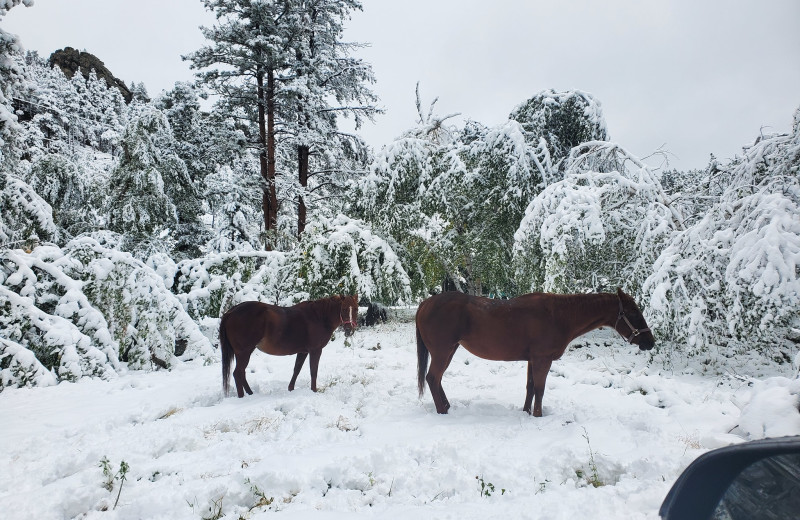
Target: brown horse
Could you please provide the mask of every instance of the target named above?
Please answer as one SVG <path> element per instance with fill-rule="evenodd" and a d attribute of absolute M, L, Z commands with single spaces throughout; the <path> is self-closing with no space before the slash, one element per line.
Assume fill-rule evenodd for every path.
<path fill-rule="evenodd" d="M 243 397 L 245 390 L 249 395 L 253 393 L 246 379 L 246 369 L 251 355 L 257 346 L 264 353 L 275 355 L 288 355 L 297 354 L 293 375 L 288 387 L 289 392 L 293 390 L 297 378 L 306 358 L 310 356 L 311 389 L 316 393 L 316 381 L 318 365 L 322 350 L 329 341 L 334 330 L 340 326 L 344 327 L 346 337 L 352 335 L 357 325 L 358 296 L 334 296 L 328 298 L 300 303 L 290 307 L 282 307 L 255 301 L 244 302 L 228 310 L 221 319 L 219 333 L 222 357 L 222 376 L 224 393 L 228 396 L 231 361 L 235 355 L 236 365 L 233 374 L 239 398 Z"/>
<path fill-rule="evenodd" d="M 438 413 L 446 414 L 450 406 L 441 384 L 443 374 L 448 367 L 459 345 L 480 358 L 501 361 L 528 361 L 526 398 L 523 410 L 531 414 L 531 403 L 535 395 L 532 414 L 540 418 L 542 414 L 542 401 L 546 378 L 552 362 L 561 357 L 572 340 L 592 330 L 605 326 L 612 327 L 630 343 L 638 345 L 641 350 L 653 349 L 654 339 L 637 305 L 630 296 L 618 289 L 617 293 L 560 295 L 543 293 L 532 293 L 508 300 L 496 300 L 453 292 L 448 292 L 430 297 L 421 303 L 416 314 L 416 329 L 418 360 L 418 386 L 421 397 L 427 380 Z M 430 368 L 425 376 L 430 353 Z"/>

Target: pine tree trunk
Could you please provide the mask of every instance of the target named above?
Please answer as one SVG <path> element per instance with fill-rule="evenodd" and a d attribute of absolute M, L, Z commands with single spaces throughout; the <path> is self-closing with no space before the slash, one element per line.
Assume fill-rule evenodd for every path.
<path fill-rule="evenodd" d="M 269 210 L 270 230 L 277 230 L 278 201 L 276 190 L 276 153 L 275 130 L 275 83 L 274 70 L 270 69 L 268 72 L 267 93 L 267 170 L 269 181 Z"/>
<path fill-rule="evenodd" d="M 267 154 L 267 139 L 266 120 L 265 116 L 266 112 L 264 100 L 264 72 L 259 68 L 256 74 L 257 87 L 259 142 L 260 148 L 259 155 L 260 171 L 265 184 L 262 190 L 262 208 L 264 223 L 264 228 L 267 232 L 271 229 L 269 216 L 270 212 L 269 206 L 270 202 L 267 186 L 269 185 L 269 180 Z M 265 249 L 270 249 L 268 239 L 265 245 Z"/>
<path fill-rule="evenodd" d="M 265 182 L 262 197 L 262 208 L 264 219 L 264 228 L 267 233 L 267 238 L 265 244 L 265 249 L 269 250 L 273 249 L 271 232 L 275 230 L 277 222 L 277 214 L 278 206 L 275 183 L 275 144 L 274 125 L 275 113 L 274 90 L 274 71 L 268 69 L 266 91 L 264 85 L 264 71 L 259 68 L 256 75 L 258 100 L 258 116 L 259 136 L 261 148 L 259 156 L 261 175 Z"/>
<path fill-rule="evenodd" d="M 307 210 L 305 203 L 303 194 L 308 184 L 309 158 L 310 150 L 308 146 L 304 146 L 300 145 L 298 148 L 299 180 L 302 190 L 298 203 L 298 216 L 297 227 L 298 239 L 302 238 L 302 233 L 305 231 Z"/>

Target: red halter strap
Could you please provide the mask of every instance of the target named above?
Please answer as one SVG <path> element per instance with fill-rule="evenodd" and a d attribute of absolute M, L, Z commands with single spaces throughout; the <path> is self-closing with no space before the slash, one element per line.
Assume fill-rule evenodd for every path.
<path fill-rule="evenodd" d="M 348 307 L 349 311 L 349 316 L 347 320 L 345 320 L 341 313 L 341 308 L 340 311 L 340 325 L 344 325 L 347 324 L 351 325 L 351 327 L 355 328 L 358 326 L 353 318 L 353 308 L 354 307 L 350 306 Z"/>

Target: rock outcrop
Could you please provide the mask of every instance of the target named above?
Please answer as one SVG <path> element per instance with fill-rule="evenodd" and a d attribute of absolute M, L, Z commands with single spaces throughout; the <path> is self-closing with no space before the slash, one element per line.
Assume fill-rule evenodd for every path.
<path fill-rule="evenodd" d="M 109 87 L 116 87 L 120 91 L 126 102 L 130 102 L 132 98 L 132 93 L 122 80 L 115 77 L 108 69 L 101 60 L 92 54 L 85 51 L 79 51 L 70 47 L 66 47 L 52 53 L 49 59 L 50 66 L 58 66 L 68 78 L 72 78 L 79 69 L 82 75 L 88 78 L 90 71 L 94 69 L 98 78 L 103 78 Z"/>

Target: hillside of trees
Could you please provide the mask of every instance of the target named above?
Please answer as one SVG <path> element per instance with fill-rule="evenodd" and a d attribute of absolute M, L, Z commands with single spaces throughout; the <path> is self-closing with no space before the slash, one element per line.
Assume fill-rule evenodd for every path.
<path fill-rule="evenodd" d="M 177 82 L 172 90 L 150 96 L 143 84 L 131 84 L 131 102 L 92 71 L 70 77 L 35 53 L 20 53 L 16 38 L 0 29 L 0 387 L 50 384 L 90 376 L 108 378 L 129 369 L 166 369 L 183 361 L 213 362 L 215 321 L 232 305 L 249 299 L 284 305 L 337 293 L 357 293 L 363 303 L 412 304 L 443 289 L 506 298 L 533 291 L 580 292 L 625 289 L 641 303 L 665 360 L 697 358 L 714 368 L 733 356 L 754 354 L 766 362 L 792 362 L 800 334 L 800 109 L 789 134 L 760 135 L 738 156 L 723 161 L 712 156 L 705 170 L 655 169 L 611 139 L 599 100 L 583 91 L 542 91 L 510 108 L 506 122 L 492 127 L 470 120 L 457 126 L 417 96 L 418 124 L 378 150 L 371 150 L 358 135 L 342 130 L 341 117 L 354 119 L 357 127 L 379 114 L 371 67 L 357 57 L 359 45 L 341 41 L 343 25 L 358 1 L 328 0 L 314 3 L 204 0 L 218 16 L 216 25 L 203 29 L 208 45 L 185 57 L 198 72 L 194 82 Z M 19 0 L 0 4 L 0 17 Z"/>

